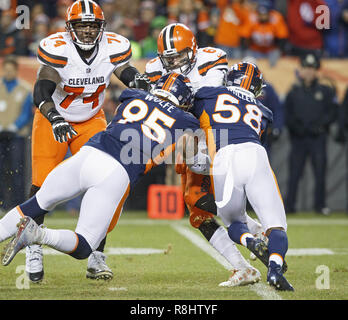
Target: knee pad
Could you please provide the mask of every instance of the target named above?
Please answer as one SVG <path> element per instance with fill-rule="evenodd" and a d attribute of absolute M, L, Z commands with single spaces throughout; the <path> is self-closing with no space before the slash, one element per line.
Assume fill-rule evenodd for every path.
<path fill-rule="evenodd" d="M 72 253 L 68 254 L 76 259 L 85 259 L 89 257 L 89 256 L 92 252 L 92 250 L 90 246 L 86 240 L 83 236 L 77 233 L 76 234 L 79 240 L 78 244 L 75 250 Z"/>
<path fill-rule="evenodd" d="M 197 201 L 194 206 L 204 211 L 217 215 L 217 207 L 215 202 L 214 195 L 210 193 L 207 193 L 207 194 L 203 196 L 199 199 Z"/>

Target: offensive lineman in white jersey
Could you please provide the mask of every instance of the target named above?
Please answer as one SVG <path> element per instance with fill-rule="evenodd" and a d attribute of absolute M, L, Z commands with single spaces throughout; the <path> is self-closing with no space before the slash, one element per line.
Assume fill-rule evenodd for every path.
<path fill-rule="evenodd" d="M 202 87 L 214 87 L 223 85 L 225 76 L 228 70 L 228 64 L 225 51 L 212 47 L 198 48 L 195 37 L 191 30 L 182 24 L 174 23 L 165 27 L 161 32 L 158 38 L 158 57 L 151 60 L 146 64 L 145 73 L 153 84 L 164 74 L 171 72 L 182 73 L 189 78 L 195 92 Z M 190 222 L 193 227 L 198 228 L 209 242 L 234 268 L 228 281 L 222 282 L 219 286 L 238 286 L 258 282 L 261 277 L 259 271 L 251 266 L 244 258 L 229 237 L 226 229 L 215 220 L 216 210 L 211 183 L 210 176 L 193 173 L 185 163 L 177 163 L 175 168 L 177 173 L 181 174 L 181 182 L 185 201 L 190 213 Z M 261 232 L 261 225 L 248 216 L 248 226 L 252 233 L 256 234 Z M 205 121 L 204 116 L 199 119 L 201 123 Z"/>
<path fill-rule="evenodd" d="M 38 107 L 34 115 L 32 138 L 32 184 L 29 197 L 33 196 L 40 188 L 43 182 L 51 170 L 64 160 L 68 147 L 73 155 L 95 134 L 105 129 L 107 124 L 102 107 L 105 96 L 105 90 L 109 85 L 112 74 L 116 75 L 127 87 L 134 87 L 138 83 L 138 70 L 129 64 L 132 53 L 129 40 L 120 35 L 110 32 L 105 32 L 105 21 L 103 12 L 97 3 L 90 0 L 75 1 L 67 10 L 66 17 L 66 32 L 60 32 L 44 38 L 39 45 L 37 58 L 41 65 L 34 88 L 34 103 Z M 104 252 L 105 238 L 97 250 L 89 257 L 86 277 L 94 279 L 111 279 L 113 274 L 106 264 Z M 26 248 L 26 270 L 31 281 L 36 282 L 41 281 L 44 275 L 41 246 L 33 245 Z M 42 215 L 35 220 L 40 226 L 44 219 Z"/>

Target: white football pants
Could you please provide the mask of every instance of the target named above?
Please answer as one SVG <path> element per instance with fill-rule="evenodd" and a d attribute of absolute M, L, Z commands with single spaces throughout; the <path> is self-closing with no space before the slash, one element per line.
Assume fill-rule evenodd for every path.
<path fill-rule="evenodd" d="M 281 227 L 287 230 L 286 217 L 283 202 L 274 173 L 271 168 L 266 151 L 261 145 L 251 142 L 232 145 L 229 145 L 219 150 L 215 156 L 212 167 L 215 198 L 218 210 L 218 215 L 227 227 L 234 221 L 247 222 L 246 209 L 246 203 L 248 199 L 263 227 L 265 231 L 273 227 Z"/>
<path fill-rule="evenodd" d="M 85 192 L 82 200 L 80 212 L 75 232 L 81 234 L 86 240 L 94 251 L 106 235 L 116 224 L 121 214 L 123 206 L 129 192 L 129 178 L 125 169 L 118 161 L 108 154 L 92 147 L 84 146 L 80 151 L 59 165 L 48 175 L 39 191 L 36 195 L 39 206 L 43 209 L 50 211 L 58 204 L 73 198 Z"/>

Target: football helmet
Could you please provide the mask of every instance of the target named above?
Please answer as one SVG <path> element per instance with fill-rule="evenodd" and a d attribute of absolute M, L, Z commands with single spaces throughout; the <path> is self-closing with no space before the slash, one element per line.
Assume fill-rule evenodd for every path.
<path fill-rule="evenodd" d="M 262 73 L 256 65 L 252 63 L 246 62 L 242 62 L 233 65 L 228 73 L 226 77 L 226 81 L 225 86 L 237 86 L 249 91 L 253 93 L 256 97 L 260 95 L 263 87 L 265 86 Z"/>
<path fill-rule="evenodd" d="M 185 109 L 189 109 L 192 105 L 194 96 L 192 86 L 190 80 L 185 76 L 181 74 L 175 73 L 168 73 L 160 78 L 157 82 L 155 86 L 150 92 L 155 95 L 171 102 L 178 107 Z"/>
<path fill-rule="evenodd" d="M 66 31 L 70 33 L 73 42 L 80 48 L 87 51 L 93 49 L 100 40 L 101 40 L 103 33 L 106 24 L 103 12 L 98 4 L 91 0 L 82 0 L 80 1 L 76 1 L 67 9 L 66 18 Z"/>
<path fill-rule="evenodd" d="M 192 69 L 196 61 L 197 45 L 196 38 L 190 29 L 183 24 L 178 23 L 174 23 L 163 28 L 158 37 L 157 43 L 158 51 L 158 56 L 160 57 L 163 67 L 169 72 L 176 72 L 186 74 Z"/>

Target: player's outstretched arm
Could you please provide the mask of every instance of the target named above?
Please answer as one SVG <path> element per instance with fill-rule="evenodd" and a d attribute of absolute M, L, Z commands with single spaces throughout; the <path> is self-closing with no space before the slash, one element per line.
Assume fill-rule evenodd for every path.
<path fill-rule="evenodd" d="M 150 87 L 150 80 L 146 74 L 142 74 L 134 67 L 128 62 L 115 70 L 114 73 L 127 87 L 132 88 L 142 89 L 146 91 L 149 91 Z"/>
<path fill-rule="evenodd" d="M 77 135 L 77 133 L 74 129 L 59 113 L 56 109 L 53 101 L 52 96 L 55 90 L 57 85 L 61 80 L 60 76 L 56 70 L 48 66 L 41 66 L 38 72 L 37 80 L 34 86 L 34 94 L 33 92 L 34 103 L 39 109 L 42 114 L 51 122 L 52 128 L 55 140 L 59 142 L 65 142 L 73 137 L 73 135 Z"/>

